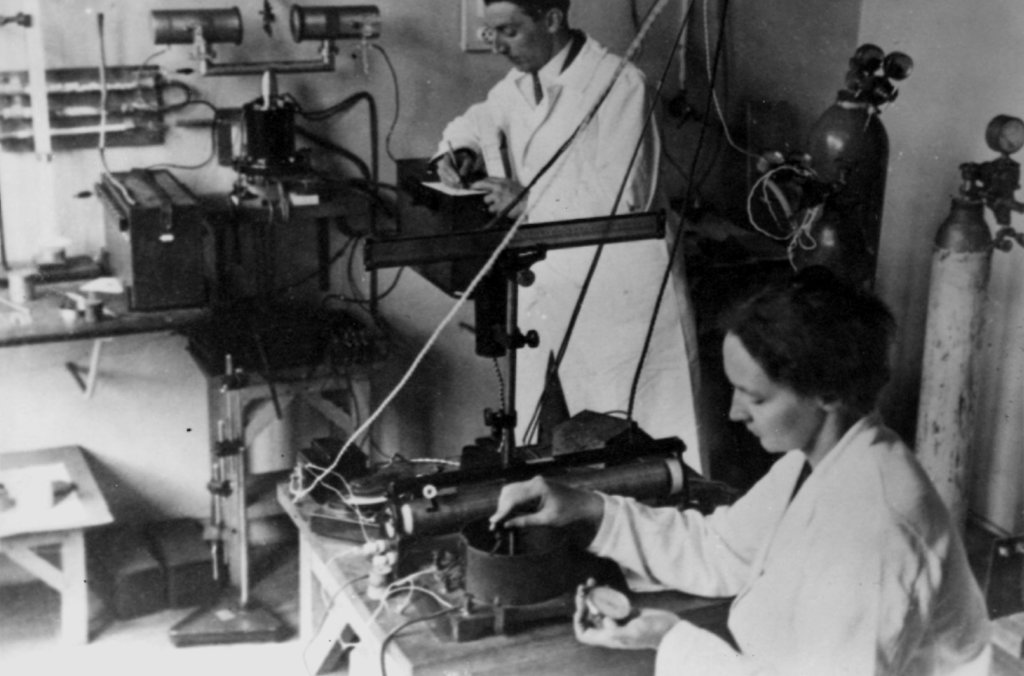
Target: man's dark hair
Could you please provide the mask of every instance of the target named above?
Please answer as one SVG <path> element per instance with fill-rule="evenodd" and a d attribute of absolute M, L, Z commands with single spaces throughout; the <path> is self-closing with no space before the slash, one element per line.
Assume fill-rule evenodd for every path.
<path fill-rule="evenodd" d="M 532 18 L 537 19 L 550 9 L 556 9 L 561 10 L 567 17 L 569 10 L 570 0 L 484 0 L 485 5 L 494 4 L 498 2 L 507 2 L 517 5 L 527 14 Z"/>
<path fill-rule="evenodd" d="M 868 413 L 875 405 L 878 394 L 890 377 L 889 350 L 895 329 L 895 320 L 886 305 L 873 294 L 849 284 L 824 267 L 816 266 L 804 269 L 788 280 L 772 283 L 732 309 L 721 322 L 723 329 L 737 336 L 745 348 L 772 380 L 788 386 L 801 395 L 821 397 L 827 401 L 838 401 L 860 414 Z"/>

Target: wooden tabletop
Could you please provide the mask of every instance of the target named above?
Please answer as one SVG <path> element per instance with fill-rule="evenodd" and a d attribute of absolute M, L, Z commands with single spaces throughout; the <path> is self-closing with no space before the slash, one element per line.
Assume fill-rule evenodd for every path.
<path fill-rule="evenodd" d="M 9 304 L 10 296 L 5 289 L 0 296 L 0 342 L 0 347 L 118 336 L 131 334 L 178 330 L 197 323 L 209 314 L 203 307 L 141 312 L 128 310 L 126 295 L 100 294 L 106 312 L 101 320 L 89 323 L 81 317 L 69 323 L 62 318 L 60 310 L 62 302 L 66 300 L 68 292 L 79 293 L 84 281 L 43 284 L 36 289 L 36 298 L 25 304 L 21 310 Z"/>
<path fill-rule="evenodd" d="M 62 466 L 75 489 L 55 502 L 49 509 L 34 511 L 30 514 L 23 514 L 15 507 L 0 512 L 0 538 L 26 534 L 80 529 L 112 523 L 113 519 L 106 502 L 89 468 L 81 448 L 74 446 L 53 448 L 0 454 L 0 484 L 4 481 L 5 474 L 9 477 L 16 475 L 18 471 L 33 468 L 50 468 L 56 465 Z"/>
<path fill-rule="evenodd" d="M 550 673 L 589 675 L 648 676 L 653 673 L 655 652 L 605 649 L 581 644 L 575 638 L 569 618 L 544 623 L 518 632 L 459 643 L 442 639 L 429 622 L 418 622 L 403 629 L 389 644 L 389 654 L 401 668 L 388 670 L 388 674 L 429 675 L 451 673 L 485 673 L 492 676 Z M 379 646 L 392 631 L 407 621 L 429 612 L 429 606 L 413 603 L 402 609 L 406 594 L 397 594 L 387 608 L 377 612 L 378 603 L 366 597 L 366 575 L 369 569 L 367 557 L 360 553 L 358 545 L 325 537 L 312 532 L 308 520 L 311 503 L 292 503 L 285 484 L 279 487 L 279 500 L 320 563 L 324 564 L 334 579 L 324 590 L 332 599 L 332 608 L 341 610 L 363 641 Z M 637 605 L 668 608 L 703 626 L 724 624 L 728 606 L 724 600 L 693 597 L 671 591 L 637 595 Z"/>

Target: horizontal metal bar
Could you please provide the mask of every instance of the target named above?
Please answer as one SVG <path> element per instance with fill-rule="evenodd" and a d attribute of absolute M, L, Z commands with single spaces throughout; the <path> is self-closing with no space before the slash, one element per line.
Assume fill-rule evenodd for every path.
<path fill-rule="evenodd" d="M 521 226 L 506 250 L 517 251 L 533 249 L 546 250 L 660 238 L 665 235 L 665 213 L 659 211 L 634 214 L 553 222 Z M 375 241 L 367 240 L 364 253 L 365 266 L 368 270 L 409 265 L 416 265 L 489 256 L 506 236 L 508 230 L 485 230 L 428 236 Z"/>

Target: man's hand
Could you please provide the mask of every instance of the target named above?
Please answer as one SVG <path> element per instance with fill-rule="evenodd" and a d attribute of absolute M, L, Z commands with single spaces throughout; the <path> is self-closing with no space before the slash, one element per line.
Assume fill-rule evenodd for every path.
<path fill-rule="evenodd" d="M 454 153 L 442 155 L 436 162 L 436 169 L 438 177 L 446 186 L 453 188 L 465 188 L 467 179 L 485 174 L 482 159 L 473 151 L 465 149 L 458 149 Z"/>
<path fill-rule="evenodd" d="M 517 181 L 510 179 L 490 177 L 472 183 L 469 187 L 472 189 L 485 191 L 484 200 L 490 212 L 496 214 L 501 212 L 522 193 L 523 187 Z M 516 219 L 522 214 L 526 206 L 527 196 L 524 196 L 507 215 L 509 218 Z"/>
<path fill-rule="evenodd" d="M 489 518 L 492 529 L 501 525 L 515 528 L 529 526 L 562 526 L 581 521 L 594 525 L 599 524 L 603 514 L 603 500 L 595 493 L 549 482 L 538 476 L 528 481 L 509 484 L 502 488 L 495 513 Z"/>
<path fill-rule="evenodd" d="M 603 647 L 621 649 L 657 649 L 663 637 L 681 620 L 676 614 L 664 610 L 647 608 L 642 609 L 631 619 L 622 624 L 611 618 L 603 615 L 595 617 L 590 614 L 586 600 L 587 585 L 579 585 L 576 595 L 576 609 L 573 620 L 575 635 L 581 643 Z"/>

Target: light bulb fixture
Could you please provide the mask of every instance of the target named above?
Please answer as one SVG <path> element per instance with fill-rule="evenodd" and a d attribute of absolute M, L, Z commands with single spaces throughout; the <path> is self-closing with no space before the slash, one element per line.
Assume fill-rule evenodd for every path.
<path fill-rule="evenodd" d="M 193 44 L 198 38 L 207 44 L 224 43 L 241 44 L 243 39 L 242 17 L 236 6 L 229 9 L 188 9 L 158 10 L 151 13 L 155 44 L 161 45 L 184 44 Z"/>
<path fill-rule="evenodd" d="M 151 13 L 155 45 L 192 44 L 203 75 L 213 76 L 261 74 L 270 71 L 278 73 L 330 72 L 334 70 L 337 50 L 332 41 L 342 39 L 359 39 L 365 45 L 367 40 L 380 36 L 380 12 L 376 6 L 368 5 L 309 7 L 294 5 L 290 13 L 292 35 L 296 42 L 320 41 L 320 58 L 307 60 L 218 63 L 212 45 L 219 43 L 241 44 L 243 37 L 242 17 L 237 7 L 226 9 L 189 9 L 155 10 Z"/>
<path fill-rule="evenodd" d="M 296 42 L 313 40 L 362 39 L 376 38 L 380 36 L 380 14 L 377 7 L 368 5 L 352 6 L 326 6 L 306 7 L 295 5 L 291 9 L 290 20 L 292 36 Z"/>

